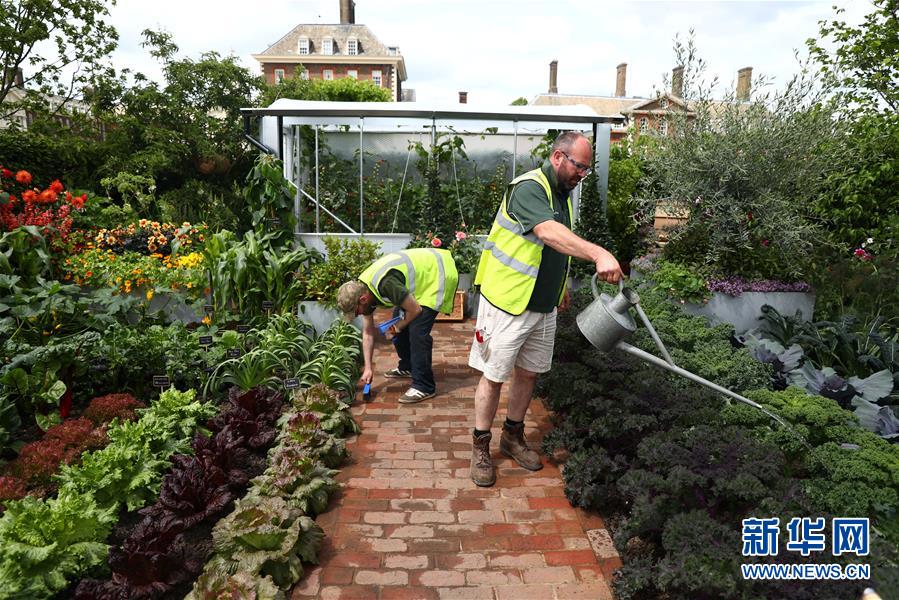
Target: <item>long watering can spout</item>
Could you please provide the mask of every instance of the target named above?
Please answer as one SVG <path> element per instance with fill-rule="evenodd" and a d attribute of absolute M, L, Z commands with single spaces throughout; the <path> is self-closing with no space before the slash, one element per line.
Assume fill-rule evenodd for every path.
<path fill-rule="evenodd" d="M 618 349 L 698 383 L 734 399 L 758 409 L 788 429 L 794 431 L 782 418 L 757 403 L 734 392 L 700 377 L 675 365 L 665 346 L 639 304 L 639 295 L 619 281 L 619 292 L 614 298 L 606 294 L 598 293 L 595 274 L 591 282 L 594 299 L 576 318 L 577 325 L 582 333 L 594 347 L 604 352 Z M 636 324 L 630 313 L 630 308 L 634 308 L 662 354 L 663 359 L 626 343 L 625 339 L 636 330 Z M 807 446 L 807 442 L 800 436 L 803 442 Z"/>

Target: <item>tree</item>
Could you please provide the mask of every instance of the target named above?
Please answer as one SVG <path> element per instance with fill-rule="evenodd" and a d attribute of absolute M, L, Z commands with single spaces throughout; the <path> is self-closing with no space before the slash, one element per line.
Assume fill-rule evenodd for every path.
<path fill-rule="evenodd" d="M 527 99 L 523 97 L 519 97 L 511 102 L 510 105 L 515 106 L 523 106 L 528 105 L 528 103 Z"/>
<path fill-rule="evenodd" d="M 839 86 L 841 95 L 847 100 L 864 108 L 876 109 L 887 107 L 893 113 L 899 111 L 899 0 L 872 0 L 875 10 L 866 16 L 862 24 L 855 28 L 842 20 L 819 21 L 821 40 L 809 39 L 807 44 L 813 57 L 820 65 L 820 72 Z M 826 39 L 838 46 L 833 53 L 821 46 Z M 842 15 L 846 9 L 836 8 L 836 15 Z"/>
<path fill-rule="evenodd" d="M 301 100 L 333 101 L 350 102 L 386 102 L 391 100 L 391 94 L 388 89 L 379 87 L 371 81 L 362 81 L 351 78 L 343 78 L 329 81 L 304 79 L 297 76 L 284 79 L 277 84 L 267 86 L 259 100 L 258 105 L 262 107 L 270 106 L 276 99 L 287 98 Z"/>
<path fill-rule="evenodd" d="M 30 86 L 34 98 L 35 92 L 58 97 L 54 103 L 54 110 L 61 110 L 97 72 L 106 68 L 102 61 L 115 49 L 118 39 L 117 31 L 103 20 L 109 15 L 108 6 L 115 4 L 115 0 L 0 0 L 0 72 L 4 75 L 0 85 L 0 104 L 4 101 L 16 85 L 15 74 L 22 68 L 23 86 Z M 6 103 L 6 108 L 0 111 L 0 118 L 8 116 L 20 108 L 18 103 Z"/>
<path fill-rule="evenodd" d="M 141 216 L 174 218 L 178 220 L 204 218 L 220 221 L 210 224 L 232 226 L 243 210 L 242 201 L 235 187 L 249 171 L 255 154 L 244 140 L 240 109 L 253 105 L 254 97 L 262 87 L 261 79 L 242 67 L 235 56 L 222 57 L 214 52 L 203 53 L 199 59 L 175 58 L 178 48 L 168 33 L 145 30 L 143 34 L 151 54 L 163 63 L 164 82 L 158 84 L 139 73 L 133 74 L 133 83 L 129 83 L 127 70 L 117 77 L 97 80 L 91 99 L 99 113 L 115 126 L 110 128 L 107 135 L 108 154 L 105 162 L 96 169 L 101 176 L 113 178 L 124 172 L 154 179 L 159 202 L 148 205 L 150 213 Z"/>

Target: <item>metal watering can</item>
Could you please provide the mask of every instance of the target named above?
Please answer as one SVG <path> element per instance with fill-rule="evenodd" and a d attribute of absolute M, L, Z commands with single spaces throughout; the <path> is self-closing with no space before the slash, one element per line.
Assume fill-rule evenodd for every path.
<path fill-rule="evenodd" d="M 782 418 L 755 402 L 698 376 L 676 365 L 640 305 L 639 294 L 624 285 L 623 281 L 619 280 L 619 293 L 614 297 L 598 292 L 595 273 L 591 282 L 594 301 L 575 317 L 578 328 L 593 346 L 604 352 L 618 349 L 637 357 L 644 361 L 668 370 L 736 400 L 749 405 L 763 412 L 792 432 L 792 428 Z M 644 351 L 623 341 L 636 330 L 636 323 L 629 311 L 634 308 L 659 349 L 664 359 Z"/>

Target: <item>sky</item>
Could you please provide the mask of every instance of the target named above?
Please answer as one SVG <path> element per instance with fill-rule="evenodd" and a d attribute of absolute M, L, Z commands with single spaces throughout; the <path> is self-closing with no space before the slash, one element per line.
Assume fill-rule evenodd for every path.
<path fill-rule="evenodd" d="M 777 89 L 799 70 L 795 52 L 806 53 L 805 39 L 818 36 L 818 20 L 834 18 L 833 4 L 847 9 L 843 19 L 856 24 L 872 9 L 869 0 L 777 1 L 689 1 L 487 0 L 356 0 L 355 23 L 367 25 L 384 45 L 398 45 L 405 60 L 408 78 L 403 85 L 416 91 L 417 102 L 435 104 L 457 103 L 458 91 L 468 91 L 468 104 L 505 105 L 522 96 L 529 100 L 548 89 L 550 60 L 558 60 L 558 89 L 561 94 L 615 95 L 616 65 L 627 62 L 627 96 L 650 97 L 675 65 L 673 38 L 685 39 L 692 28 L 700 57 L 706 61 L 709 75 L 718 75 L 722 91 L 734 86 L 738 69 L 751 65 L 754 76 L 767 75 Z M 112 57 L 114 63 L 159 79 L 160 68 L 140 44 L 144 28 L 170 31 L 183 57 L 197 58 L 205 51 L 236 55 L 244 66 L 259 74 L 259 65 L 250 55 L 260 53 L 300 23 L 339 23 L 339 0 L 118 0 L 109 19 L 120 34 L 119 48 Z"/>

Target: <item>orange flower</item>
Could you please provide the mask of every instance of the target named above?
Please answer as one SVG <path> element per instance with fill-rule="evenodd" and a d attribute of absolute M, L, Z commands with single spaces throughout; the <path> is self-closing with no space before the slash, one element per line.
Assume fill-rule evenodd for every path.
<path fill-rule="evenodd" d="M 37 195 L 34 190 L 25 190 L 22 194 L 22 199 L 27 203 L 34 203 L 37 199 Z"/>
<path fill-rule="evenodd" d="M 436 248 L 437 248 L 441 247 L 442 243 L 440 239 L 436 237 L 431 240 L 431 245 Z"/>
<path fill-rule="evenodd" d="M 63 191 L 64 187 L 59 180 L 54 180 L 50 185 L 48 189 L 52 190 L 53 192 L 58 194 L 59 193 Z"/>
<path fill-rule="evenodd" d="M 21 170 L 16 173 L 15 178 L 17 182 L 23 185 L 30 185 L 32 181 L 32 175 L 28 172 L 24 170 Z"/>
<path fill-rule="evenodd" d="M 89 278 L 93 276 L 93 275 L 92 271 L 88 271 L 85 273 L 85 277 Z"/>

